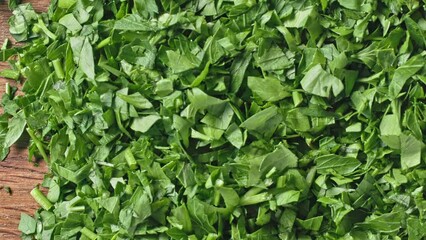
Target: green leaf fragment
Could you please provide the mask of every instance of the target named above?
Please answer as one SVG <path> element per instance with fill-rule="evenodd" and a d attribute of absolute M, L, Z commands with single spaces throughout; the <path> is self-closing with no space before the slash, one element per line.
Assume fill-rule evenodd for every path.
<path fill-rule="evenodd" d="M 323 220 L 323 216 L 317 216 L 319 217 L 315 217 L 303 220 L 301 219 L 296 219 L 297 223 L 303 228 L 307 230 L 309 230 L 318 231 L 320 228 Z"/>
<path fill-rule="evenodd" d="M 401 134 L 400 138 L 401 144 L 401 166 L 403 170 L 406 169 L 414 167 L 420 164 L 421 162 L 422 148 L 423 148 L 425 144 L 418 140 L 414 137 L 410 135 Z"/>
<path fill-rule="evenodd" d="M 315 161 L 317 165 L 317 172 L 323 174 L 332 173 L 334 172 L 341 175 L 349 175 L 354 173 L 354 172 L 361 164 L 356 158 L 350 157 L 342 157 L 337 155 L 333 155 L 331 154 L 329 155 L 324 155 L 316 159 Z"/>
<path fill-rule="evenodd" d="M 389 85 L 389 94 L 391 98 L 396 98 L 403 88 L 407 80 L 411 77 L 424 66 L 424 60 L 422 56 L 418 55 L 411 58 L 405 63 L 401 66 L 396 69 L 393 77 Z"/>
<path fill-rule="evenodd" d="M 25 234 L 30 234 L 35 233 L 36 229 L 36 220 L 30 216 L 24 213 L 21 213 L 21 219 L 19 224 L 18 229 Z"/>
<path fill-rule="evenodd" d="M 296 202 L 298 201 L 300 196 L 300 192 L 298 191 L 293 190 L 289 190 L 289 191 L 284 192 L 277 195 L 276 197 L 277 201 L 277 205 L 280 206 L 294 202 Z"/>
<path fill-rule="evenodd" d="M 341 80 L 330 74 L 325 71 L 320 65 L 316 65 L 309 70 L 301 81 L 301 85 L 303 89 L 307 92 L 318 96 L 325 97 L 330 97 L 331 95 L 336 96 L 340 94 L 344 90 L 344 86 Z"/>
<path fill-rule="evenodd" d="M 157 115 L 150 115 L 146 116 L 134 119 L 134 120 L 130 127 L 132 130 L 144 133 L 148 131 L 157 121 L 161 119 L 161 117 Z"/>
<path fill-rule="evenodd" d="M 274 78 L 264 78 L 252 77 L 248 77 L 248 86 L 257 96 L 258 94 L 260 98 L 265 101 L 277 101 L 290 96 L 290 93 L 289 93 L 287 88 L 282 85 L 278 79 Z"/>

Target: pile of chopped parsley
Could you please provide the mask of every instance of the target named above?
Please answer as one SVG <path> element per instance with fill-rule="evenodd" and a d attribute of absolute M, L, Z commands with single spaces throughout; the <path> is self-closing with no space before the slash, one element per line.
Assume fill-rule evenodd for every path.
<path fill-rule="evenodd" d="M 426 137 L 426 4 L 424 0 L 77 0 L 52 0 L 47 13 L 36 13 L 30 4 L 9 0 L 9 7 L 14 12 L 9 21 L 11 33 L 16 40 L 27 44 L 11 48 L 5 42 L 0 52 L 0 60 L 9 60 L 11 67 L 0 75 L 23 82 L 22 95 L 16 96 L 16 88 L 8 86 L 2 101 L 4 113 L 0 118 L 0 158 L 5 159 L 11 146 L 23 134 L 30 135 L 29 158 L 41 158 L 48 163 L 49 170 L 41 186 L 30 192 L 41 207 L 32 217 L 23 213 L 19 227 L 23 239 L 165 239 L 187 240 L 244 239 L 424 239 L 426 235 Z M 49 188 L 45 195 L 41 188 Z"/>

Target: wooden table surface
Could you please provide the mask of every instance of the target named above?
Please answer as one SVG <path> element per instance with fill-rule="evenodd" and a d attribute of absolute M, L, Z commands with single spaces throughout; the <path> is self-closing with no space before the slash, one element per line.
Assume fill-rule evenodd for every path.
<path fill-rule="evenodd" d="M 42 182 L 43 176 L 47 170 L 45 162 L 40 162 L 40 166 L 36 167 L 33 163 L 28 161 L 27 152 L 26 148 L 27 144 L 25 140 L 20 140 L 11 150 L 9 155 L 6 160 L 0 162 L 0 187 L 5 186 L 11 187 L 12 195 L 9 195 L 4 189 L 0 189 L 0 240 L 9 240 L 20 239 L 20 234 L 18 227 L 21 212 L 33 215 L 38 206 L 29 194 L 34 187 Z M 0 47 L 5 39 L 9 37 L 9 40 L 13 40 L 8 31 L 8 19 L 12 13 L 7 6 L 7 0 L 0 0 Z M 33 6 L 38 12 L 46 10 L 50 0 L 30 0 L 22 2 L 31 2 Z M 18 85 L 13 81 L 7 80 L 0 77 L 0 96 L 4 93 L 5 85 L 8 81 L 12 85 Z M 0 62 L 0 70 L 8 67 L 7 63 Z"/>

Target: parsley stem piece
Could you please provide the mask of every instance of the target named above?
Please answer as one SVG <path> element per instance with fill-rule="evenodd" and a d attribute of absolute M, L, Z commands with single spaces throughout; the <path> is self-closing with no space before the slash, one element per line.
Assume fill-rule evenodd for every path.
<path fill-rule="evenodd" d="M 53 206 L 51 202 L 47 199 L 41 191 L 36 187 L 30 193 L 31 195 L 40 206 L 44 209 L 48 211 Z"/>
<path fill-rule="evenodd" d="M 6 50 L 9 43 L 9 39 L 7 38 L 6 38 L 3 43 L 1 48 L 0 49 L 1 50 Z"/>
<path fill-rule="evenodd" d="M 7 49 L 9 43 L 9 39 L 7 38 L 6 38 L 3 43 L 2 47 L 0 49 L 1 54 L 2 52 L 2 57 L 0 59 L 2 61 L 6 61 L 6 51 L 3 51 Z"/>
<path fill-rule="evenodd" d="M 10 79 L 18 80 L 19 76 L 19 72 L 11 69 L 5 69 L 1 71 L 0 72 L 0 77 L 2 77 Z"/>
<path fill-rule="evenodd" d="M 96 47 L 96 49 L 100 49 L 107 45 L 111 42 L 111 37 L 109 37 L 107 38 L 102 40 Z"/>
<path fill-rule="evenodd" d="M 133 154 L 132 153 L 130 148 L 127 148 L 124 152 L 124 156 L 131 170 L 132 169 L 136 169 L 137 167 L 137 163 Z"/>
<path fill-rule="evenodd" d="M 297 106 L 301 104 L 303 100 L 303 97 L 301 93 L 296 91 L 293 91 L 292 93 L 292 97 L 294 105 Z"/>
<path fill-rule="evenodd" d="M 220 202 L 220 197 L 221 197 L 219 192 L 217 191 L 215 191 L 214 194 L 214 199 L 213 204 L 214 206 L 218 206 Z"/>
<path fill-rule="evenodd" d="M 9 95 L 9 97 L 11 97 L 10 94 L 11 93 L 10 84 L 8 83 L 6 83 L 5 90 L 5 94 Z"/>
<path fill-rule="evenodd" d="M 58 78 L 63 79 L 65 77 L 62 65 L 62 63 L 60 59 L 56 59 L 52 61 L 53 65 L 53 66 L 56 74 Z"/>
<path fill-rule="evenodd" d="M 209 68 L 211 63 L 209 61 L 205 66 L 201 73 L 197 76 L 190 86 L 191 87 L 195 87 L 199 86 L 202 82 L 207 76 L 209 72 Z"/>
<path fill-rule="evenodd" d="M 69 211 L 70 210 L 72 212 L 83 212 L 85 210 L 85 206 L 77 206 L 73 207 L 70 207 Z"/>
<path fill-rule="evenodd" d="M 131 137 L 130 133 L 126 130 L 122 124 L 121 119 L 120 113 L 117 111 L 115 111 L 115 115 L 117 123 L 118 128 L 127 136 L 130 138 L 131 138 Z"/>
<path fill-rule="evenodd" d="M 243 196 L 240 200 L 240 204 L 241 206 L 252 205 L 256 204 L 270 200 L 270 196 L 269 193 L 266 192 L 251 196 Z"/>
<path fill-rule="evenodd" d="M 41 17 L 38 18 L 38 23 L 35 25 L 38 27 L 50 38 L 53 40 L 56 40 L 57 38 L 57 36 L 48 29 L 45 24 Z"/>
<path fill-rule="evenodd" d="M 98 235 L 92 231 L 85 227 L 83 227 L 80 231 L 81 233 L 87 237 L 92 240 L 94 240 L 98 238 Z"/>
<path fill-rule="evenodd" d="M 254 187 L 250 189 L 244 194 L 243 198 L 244 197 L 248 197 L 253 196 L 261 192 L 263 189 L 259 187 Z"/>
<path fill-rule="evenodd" d="M 28 133 L 36 145 L 36 146 L 43 158 L 47 163 L 50 163 L 50 161 L 44 149 L 43 144 L 35 135 L 35 134 L 32 129 L 28 128 L 26 129 Z"/>

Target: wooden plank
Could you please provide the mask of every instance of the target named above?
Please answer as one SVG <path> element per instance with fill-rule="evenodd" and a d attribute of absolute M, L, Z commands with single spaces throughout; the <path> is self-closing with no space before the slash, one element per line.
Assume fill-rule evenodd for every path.
<path fill-rule="evenodd" d="M 20 233 L 17 228 L 19 223 L 21 213 L 26 213 L 32 216 L 38 207 L 38 206 L 29 193 L 36 185 L 41 183 L 45 172 L 47 172 L 47 168 L 45 163 L 41 162 L 39 167 L 34 166 L 34 163 L 28 161 L 27 152 L 26 148 L 28 144 L 28 138 L 21 141 L 12 148 L 9 155 L 6 160 L 0 163 L 0 186 L 9 186 L 12 190 L 12 195 L 9 195 L 4 189 L 0 189 L 0 239 L 7 239 L 9 240 L 20 239 Z M 6 38 L 12 39 L 8 32 L 8 20 L 11 14 L 7 6 L 7 1 L 0 1 L 0 46 Z M 49 3 L 49 0 L 32 0 L 23 2 L 31 2 L 37 11 L 45 11 Z M 5 82 L 8 82 L 14 85 L 18 85 L 12 81 L 0 77 L 0 96 L 4 93 Z M 0 70 L 8 67 L 7 63 L 0 62 Z"/>

